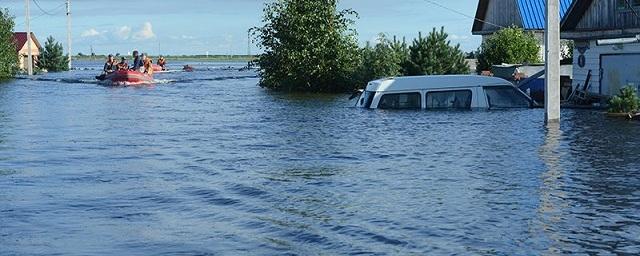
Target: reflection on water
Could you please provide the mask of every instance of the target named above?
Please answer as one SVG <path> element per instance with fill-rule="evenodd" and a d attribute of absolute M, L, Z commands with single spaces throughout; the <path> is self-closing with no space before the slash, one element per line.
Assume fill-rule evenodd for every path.
<path fill-rule="evenodd" d="M 640 142 L 637 138 L 640 122 L 606 119 L 600 112 L 564 110 L 564 120 L 557 126 L 542 127 L 543 110 L 451 112 L 403 111 L 370 111 L 353 108 L 346 95 L 284 95 L 257 88 L 255 74 L 226 68 L 227 64 L 194 64 L 200 72 L 162 74 L 157 78 L 172 82 L 149 88 L 108 88 L 85 82 L 95 70 L 49 75 L 37 80 L 17 80 L 0 86 L 0 240 L 3 254 L 147 255 L 152 254 L 200 255 L 205 254 L 308 254 L 477 255 L 638 254 L 640 241 Z"/>

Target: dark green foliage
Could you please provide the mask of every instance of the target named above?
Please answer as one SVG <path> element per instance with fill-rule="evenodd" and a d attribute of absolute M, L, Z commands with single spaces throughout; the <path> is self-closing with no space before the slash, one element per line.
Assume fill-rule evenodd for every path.
<path fill-rule="evenodd" d="M 349 27 L 355 22 L 350 18 L 357 15 L 354 11 L 348 10 L 337 11 L 337 0 L 278 0 L 265 5 L 263 21 L 265 25 L 254 30 L 259 44 L 264 51 L 257 61 L 260 67 L 260 86 L 280 91 L 325 92 L 342 92 L 352 90 L 356 85 L 356 80 L 353 75 L 357 68 L 360 60 L 355 32 Z"/>
<path fill-rule="evenodd" d="M 18 68 L 18 56 L 15 45 L 13 41 L 13 36 L 14 22 L 7 9 L 0 9 L 0 80 L 8 79 L 13 77 L 16 73 Z"/>
<path fill-rule="evenodd" d="M 432 32 L 425 39 L 420 32 L 418 39 L 414 40 L 413 44 L 409 47 L 410 53 L 409 61 L 405 65 L 406 75 L 435 75 L 458 74 L 469 74 L 469 69 L 465 59 L 465 55 L 458 45 L 452 47 L 447 34 L 444 30 L 443 26 L 439 32 L 434 28 Z"/>
<path fill-rule="evenodd" d="M 502 29 L 497 32 L 486 40 L 481 46 L 477 54 L 478 62 L 477 71 L 489 70 L 492 65 L 499 65 L 505 63 L 513 64 L 536 63 L 540 62 L 539 54 L 540 48 L 533 33 L 526 32 L 521 28 L 511 27 Z"/>
<path fill-rule="evenodd" d="M 42 55 L 41 56 L 40 61 L 38 67 L 42 69 L 46 69 L 47 71 L 52 72 L 68 71 L 68 58 L 64 55 L 63 48 L 62 44 L 55 41 L 55 39 L 50 35 L 45 43 L 44 49 L 40 49 Z"/>
<path fill-rule="evenodd" d="M 622 89 L 619 95 L 614 96 L 609 102 L 609 113 L 634 113 L 640 111 L 640 98 L 638 97 L 637 90 L 633 87 L 628 86 Z"/>
<path fill-rule="evenodd" d="M 380 34 L 379 41 L 375 46 L 371 46 L 370 43 L 360 50 L 362 60 L 357 75 L 360 86 L 364 86 L 370 81 L 386 77 L 390 77 L 404 75 L 403 65 L 408 59 L 409 54 L 407 44 L 403 41 L 398 41 L 395 37 L 392 41 L 386 38 L 384 34 Z"/>

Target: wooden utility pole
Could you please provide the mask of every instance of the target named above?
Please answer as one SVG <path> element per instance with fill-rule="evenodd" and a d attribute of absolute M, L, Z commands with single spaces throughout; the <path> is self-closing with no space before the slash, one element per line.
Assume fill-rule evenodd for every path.
<path fill-rule="evenodd" d="M 545 39 L 546 55 L 545 66 L 546 70 L 545 75 L 545 123 L 560 122 L 560 25 L 559 0 L 546 0 L 546 20 Z"/>
<path fill-rule="evenodd" d="M 27 55 L 28 59 L 27 62 L 28 68 L 27 66 L 28 75 L 31 76 L 33 75 L 33 61 L 31 39 L 30 17 L 30 1 L 32 0 L 25 0 L 26 8 L 26 24 L 25 22 L 27 29 L 27 42 L 26 40 L 28 53 Z"/>
<path fill-rule="evenodd" d="M 70 71 L 72 67 L 72 51 L 71 26 L 71 7 L 70 0 L 66 1 L 67 29 L 67 33 L 68 61 L 68 67 Z"/>

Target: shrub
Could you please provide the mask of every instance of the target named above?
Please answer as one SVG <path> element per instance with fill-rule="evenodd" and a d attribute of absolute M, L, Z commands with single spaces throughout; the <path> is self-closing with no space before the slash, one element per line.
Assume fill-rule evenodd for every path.
<path fill-rule="evenodd" d="M 480 47 L 477 54 L 478 60 L 477 72 L 490 69 L 492 65 L 498 65 L 504 63 L 516 64 L 531 63 L 535 63 L 540 62 L 539 54 L 540 48 L 533 33 L 526 32 L 521 28 L 512 27 L 502 29 L 497 32 L 486 40 Z"/>
<path fill-rule="evenodd" d="M 68 71 L 68 57 L 64 56 L 63 47 L 61 43 L 56 42 L 52 36 L 48 36 L 46 43 L 45 41 L 44 49 L 40 49 L 42 55 L 41 56 L 39 64 L 39 68 L 44 69 L 50 72 Z"/>
<path fill-rule="evenodd" d="M 265 25 L 254 30 L 259 44 L 264 51 L 257 60 L 260 68 L 260 86 L 280 91 L 327 92 L 342 92 L 354 89 L 357 82 L 353 75 L 358 67 L 360 59 L 355 31 L 350 28 L 354 22 L 351 17 L 358 14 L 351 10 L 337 10 L 337 0 L 279 0 L 265 5 L 263 21 Z"/>
<path fill-rule="evenodd" d="M 0 80 L 11 78 L 16 74 L 18 67 L 18 56 L 13 39 L 14 19 L 9 15 L 9 11 L 6 9 L 0 9 Z"/>
<path fill-rule="evenodd" d="M 629 86 L 621 89 L 620 94 L 613 97 L 609 102 L 609 113 L 634 113 L 640 111 L 640 98 L 638 97 L 637 90 L 633 87 Z"/>
<path fill-rule="evenodd" d="M 425 39 L 420 32 L 418 39 L 414 40 L 412 45 L 409 48 L 410 53 L 408 61 L 404 65 L 406 75 L 434 75 L 457 74 L 465 74 L 469 73 L 469 69 L 465 59 L 465 55 L 458 45 L 452 47 L 447 34 L 444 30 L 443 26 L 439 32 L 434 27 L 432 32 Z"/>

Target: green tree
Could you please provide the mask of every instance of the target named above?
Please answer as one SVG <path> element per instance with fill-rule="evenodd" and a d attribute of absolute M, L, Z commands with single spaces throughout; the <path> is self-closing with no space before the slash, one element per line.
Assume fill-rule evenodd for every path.
<path fill-rule="evenodd" d="M 465 59 L 465 53 L 460 49 L 460 45 L 452 46 L 448 39 L 448 35 L 444 30 L 443 26 L 439 32 L 434 28 L 432 32 L 426 38 L 420 33 L 418 38 L 414 40 L 412 45 L 409 47 L 410 53 L 409 60 L 404 63 L 406 75 L 434 75 L 457 74 L 465 74 L 469 73 L 469 69 Z"/>
<path fill-rule="evenodd" d="M 540 48 L 536 39 L 533 33 L 525 32 L 522 28 L 512 27 L 508 27 L 500 30 L 490 37 L 481 45 L 477 55 L 478 61 L 477 71 L 481 71 L 490 69 L 492 65 L 497 65 L 505 63 L 515 64 L 532 63 L 540 62 L 539 54 Z"/>
<path fill-rule="evenodd" d="M 0 80 L 8 79 L 13 77 L 17 71 L 18 67 L 18 56 L 15 45 L 13 39 L 14 20 L 9 14 L 8 9 L 0 9 Z"/>
<path fill-rule="evenodd" d="M 351 27 L 354 23 L 352 17 L 358 14 L 351 10 L 337 10 L 337 0 L 277 0 L 265 5 L 263 21 L 265 25 L 254 30 L 257 37 L 257 43 L 264 51 L 257 60 L 260 68 L 260 86 L 280 91 L 329 92 L 341 92 L 351 90 L 355 88 L 357 81 L 353 76 L 358 66 L 360 60 L 355 32 Z"/>
<path fill-rule="evenodd" d="M 55 39 L 50 35 L 45 43 L 44 49 L 40 49 L 42 55 L 41 56 L 39 64 L 39 68 L 44 69 L 50 72 L 68 71 L 68 58 L 64 55 L 63 48 L 62 44 L 55 41 Z"/>
<path fill-rule="evenodd" d="M 365 47 L 360 50 L 360 54 L 362 59 L 360 65 L 357 76 L 359 80 L 359 85 L 362 86 L 366 85 L 369 81 L 382 78 L 403 75 L 404 72 L 402 64 L 408 60 L 408 48 L 405 42 L 398 41 L 394 36 L 393 41 L 387 39 L 384 34 L 380 34 L 378 40 L 379 41 L 374 47 L 368 42 Z"/>

